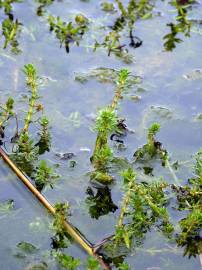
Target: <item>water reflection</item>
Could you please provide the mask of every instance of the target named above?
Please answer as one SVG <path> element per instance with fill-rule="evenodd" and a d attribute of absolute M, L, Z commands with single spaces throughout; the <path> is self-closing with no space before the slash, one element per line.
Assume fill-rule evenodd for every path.
<path fill-rule="evenodd" d="M 86 199 L 86 203 L 88 207 L 89 211 L 89 213 L 92 218 L 99 219 L 100 216 L 106 215 L 111 212 L 114 213 L 118 208 L 113 202 L 111 196 L 111 192 L 109 188 L 107 186 L 103 187 L 94 187 L 94 190 L 89 186 L 86 191 L 87 196 L 88 195 Z"/>

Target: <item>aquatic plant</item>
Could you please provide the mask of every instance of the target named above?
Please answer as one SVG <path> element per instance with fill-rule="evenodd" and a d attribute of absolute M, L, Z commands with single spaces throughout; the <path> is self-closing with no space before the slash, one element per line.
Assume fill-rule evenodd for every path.
<path fill-rule="evenodd" d="M 70 243 L 70 239 L 69 234 L 68 236 L 64 227 L 64 223 L 66 219 L 66 218 L 69 214 L 69 211 L 70 207 L 68 203 L 56 203 L 55 206 L 55 211 L 56 211 L 53 223 L 53 229 L 55 232 L 54 236 L 52 238 L 52 249 L 53 249 L 51 253 L 53 258 L 57 259 L 56 260 L 62 268 L 70 270 L 78 269 L 77 268 L 80 264 L 80 260 L 73 257 L 63 252 L 63 249 L 69 247 Z"/>
<path fill-rule="evenodd" d="M 45 186 L 49 185 L 52 189 L 53 187 L 53 186 L 60 176 L 57 174 L 55 172 L 52 167 L 49 167 L 46 162 L 45 160 L 41 160 L 38 166 L 37 167 L 34 179 L 35 180 L 35 184 L 38 190 L 41 191 L 44 187 Z"/>
<path fill-rule="evenodd" d="M 176 21 L 178 23 L 170 23 L 166 25 L 170 27 L 170 30 L 171 32 L 163 37 L 164 41 L 165 39 L 164 47 L 167 51 L 171 51 L 176 47 L 176 43 L 181 43 L 182 41 L 183 40 L 179 38 L 176 36 L 180 33 L 183 33 L 185 37 L 189 37 L 190 35 L 190 31 L 192 24 L 190 20 L 188 20 L 187 15 L 187 9 L 193 2 L 192 0 L 187 2 L 189 2 L 189 3 L 185 5 L 180 2 L 181 1 L 173 0 L 171 3 L 172 6 L 176 8 L 177 12 Z"/>
<path fill-rule="evenodd" d="M 134 154 L 135 160 L 137 161 L 142 159 L 147 160 L 148 158 L 148 160 L 155 157 L 159 157 L 162 161 L 162 165 L 165 166 L 165 162 L 167 159 L 167 152 L 166 150 L 162 148 L 162 146 L 160 142 L 156 141 L 155 136 L 160 129 L 160 125 L 158 123 L 154 123 L 148 128 L 147 135 L 147 143 L 142 147 L 137 150 Z"/>
<path fill-rule="evenodd" d="M 111 133 L 118 131 L 118 118 L 116 112 L 117 107 L 119 102 L 122 98 L 123 91 L 127 88 L 128 84 L 128 79 L 130 72 L 126 69 L 122 69 L 119 73 L 116 83 L 116 87 L 114 96 L 112 101 L 110 105 L 105 108 L 100 110 L 96 119 L 95 129 L 98 133 L 97 136 L 94 150 L 93 155 L 91 158 L 91 163 L 92 161 L 95 171 L 91 174 L 91 178 L 95 180 L 99 181 L 103 183 L 108 183 L 112 182 L 113 178 L 107 172 L 109 163 L 112 159 L 113 155 L 108 143 L 108 139 Z"/>
<path fill-rule="evenodd" d="M 60 46 L 61 48 L 63 44 L 64 45 L 67 53 L 69 53 L 70 47 L 69 48 L 70 43 L 75 42 L 79 46 L 79 42 L 84 34 L 87 30 L 88 19 L 83 15 L 82 14 L 78 14 L 75 18 L 75 23 L 71 22 L 67 23 L 62 21 L 63 20 L 59 17 L 55 17 L 51 15 L 49 15 L 48 20 L 50 27 L 50 31 L 55 33 L 60 42 Z"/>
<path fill-rule="evenodd" d="M 4 137 L 4 128 L 6 127 L 4 127 L 6 123 L 9 118 L 14 116 L 15 114 L 13 110 L 14 104 L 14 99 L 11 97 L 9 97 L 5 104 L 5 105 L 0 106 L 0 135 L 3 139 Z"/>
<path fill-rule="evenodd" d="M 88 257 L 86 261 L 86 266 L 87 270 L 101 270 L 101 268 L 97 260 L 93 257 Z"/>
<path fill-rule="evenodd" d="M 12 8 L 12 4 L 15 3 L 20 3 L 23 1 L 21 0 L 0 0 L 0 8 L 4 8 L 5 15 L 6 13 L 7 15 L 11 14 Z"/>
<path fill-rule="evenodd" d="M 105 2 L 105 1 L 101 3 L 101 7 L 103 11 L 111 13 L 115 12 L 115 8 L 113 3 Z"/>
<path fill-rule="evenodd" d="M 17 40 L 17 36 L 20 31 L 21 27 L 22 24 L 16 19 L 15 21 L 11 18 L 7 17 L 9 18 L 4 19 L 2 23 L 2 35 L 3 35 L 5 40 L 4 43 L 3 47 L 5 50 L 8 46 L 9 45 L 11 46 L 12 52 L 17 53 L 21 52 L 20 51 L 19 47 L 18 49 L 19 44 Z"/>
<path fill-rule="evenodd" d="M 21 133 L 16 143 L 16 149 L 14 149 L 14 153 L 13 153 L 10 155 L 11 159 L 15 162 L 18 167 L 29 176 L 32 176 L 33 173 L 36 165 L 36 161 L 38 160 L 38 147 L 36 147 L 33 139 L 31 139 L 27 131 L 26 133 Z"/>
<path fill-rule="evenodd" d="M 39 122 L 41 129 L 39 133 L 38 134 L 40 138 L 39 140 L 36 144 L 36 146 L 38 146 L 39 151 L 39 155 L 41 155 L 45 153 L 45 152 L 50 150 L 51 144 L 51 137 L 49 125 L 49 121 L 46 116 L 42 116 Z"/>
<path fill-rule="evenodd" d="M 128 263 L 124 262 L 118 265 L 118 270 L 131 270 L 130 265 L 129 267 Z"/>
<path fill-rule="evenodd" d="M 59 264 L 63 269 L 72 270 L 78 269 L 78 265 L 79 266 L 81 262 L 80 263 L 80 259 L 76 258 L 73 257 L 67 254 L 60 252 L 56 252 L 54 256 Z"/>
<path fill-rule="evenodd" d="M 197 254 L 201 254 L 202 250 L 202 240 L 201 236 L 202 218 L 202 211 L 201 213 L 202 205 L 202 190 L 201 192 L 202 184 L 202 149 L 196 154 L 196 161 L 194 173 L 196 177 L 189 179 L 189 185 L 181 186 L 172 185 L 172 189 L 173 189 L 177 196 L 178 208 L 181 211 L 188 211 L 187 216 L 182 219 L 179 223 L 181 231 L 177 236 L 176 240 L 179 246 L 185 247 L 184 254 L 190 256 L 188 257 L 194 256 L 194 258 Z"/>
<path fill-rule="evenodd" d="M 113 238 L 116 246 L 122 245 L 124 242 L 128 250 L 134 240 L 136 244 L 140 244 L 146 232 L 154 225 L 160 230 L 164 233 L 169 236 L 173 233 L 173 227 L 169 220 L 169 216 L 165 207 L 168 202 L 168 199 L 164 193 L 164 189 L 168 186 L 167 183 L 158 181 L 147 183 L 138 183 L 136 174 L 131 167 L 122 172 L 123 181 L 124 185 L 124 194 L 123 199 L 121 205 L 120 213 L 116 228 L 115 236 Z"/>
<path fill-rule="evenodd" d="M 38 4 L 39 2 L 39 6 L 37 8 L 37 12 L 36 12 L 38 16 L 43 16 L 45 12 L 45 9 L 46 7 L 51 5 L 54 1 L 55 0 L 35 0 Z"/>
<path fill-rule="evenodd" d="M 31 91 L 31 96 L 29 100 L 29 109 L 26 115 L 25 122 L 23 130 L 23 134 L 24 133 L 28 132 L 29 126 L 35 113 L 35 112 L 40 111 L 42 107 L 40 107 L 36 106 L 36 102 L 39 97 L 38 94 L 38 85 L 39 77 L 38 77 L 36 69 L 33 64 L 28 64 L 24 66 L 23 72 L 25 73 L 26 77 L 26 82 Z"/>
<path fill-rule="evenodd" d="M 29 99 L 29 107 L 24 120 L 24 125 L 22 129 L 18 132 L 18 121 L 16 121 L 17 126 L 15 135 L 11 138 L 11 142 L 13 145 L 13 151 L 10 155 L 10 157 L 20 169 L 34 180 L 37 188 L 41 191 L 46 185 L 50 185 L 52 188 L 55 181 L 59 177 L 54 171 L 54 167 L 49 167 L 46 162 L 47 161 L 42 160 L 38 164 L 39 156 L 45 152 L 49 150 L 51 137 L 49 131 L 49 121 L 45 116 L 39 117 L 39 122 L 41 126 L 41 132 L 39 133 L 40 139 L 36 144 L 34 137 L 29 134 L 30 125 L 33 121 L 34 116 L 43 110 L 42 104 L 37 104 L 38 94 L 39 78 L 36 69 L 32 64 L 28 64 L 24 66 L 23 72 L 24 72 L 26 76 L 26 81 L 27 85 L 30 89 L 31 95 Z M 10 97 L 4 106 L 1 106 L 2 111 L 0 120 L 1 136 L 4 137 L 4 126 L 6 121 L 11 117 L 16 116 L 13 110 L 14 99 Z"/>
<path fill-rule="evenodd" d="M 70 242 L 65 229 L 64 226 L 64 222 L 69 213 L 69 211 L 70 205 L 67 203 L 56 203 L 54 207 L 56 212 L 55 215 L 53 223 L 53 229 L 55 232 L 54 236 L 52 239 L 52 248 L 57 250 L 63 248 L 65 248 L 69 246 Z"/>

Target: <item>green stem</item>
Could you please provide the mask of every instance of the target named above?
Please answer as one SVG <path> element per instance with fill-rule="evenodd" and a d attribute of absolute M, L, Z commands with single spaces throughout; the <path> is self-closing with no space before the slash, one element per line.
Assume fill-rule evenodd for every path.
<path fill-rule="evenodd" d="M 29 103 L 29 109 L 25 119 L 25 125 L 24 123 L 23 133 L 24 133 L 28 132 L 29 126 L 32 120 L 32 118 L 34 111 L 35 104 L 37 97 L 37 85 L 35 81 L 30 84 L 31 92 L 32 93 L 31 96 Z"/>

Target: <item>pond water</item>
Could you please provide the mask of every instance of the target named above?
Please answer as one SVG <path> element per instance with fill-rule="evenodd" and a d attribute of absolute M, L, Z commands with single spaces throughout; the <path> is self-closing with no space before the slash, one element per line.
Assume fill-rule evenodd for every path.
<path fill-rule="evenodd" d="M 22 23 L 21 32 L 17 38 L 21 52 L 15 55 L 9 46 L 3 50 L 3 39 L 1 40 L 0 59 L 0 101 L 2 105 L 10 95 L 15 99 L 15 108 L 19 116 L 19 125 L 23 124 L 28 93 L 22 68 L 26 63 L 33 63 L 36 67 L 39 75 L 43 77 L 43 86 L 39 88 L 40 101 L 43 105 L 45 113 L 50 121 L 52 142 L 50 151 L 41 156 L 51 164 L 59 164 L 57 170 L 61 177 L 52 190 L 49 186 L 41 192 L 52 203 L 68 201 L 71 207 L 70 221 L 94 244 L 113 234 L 120 211 L 120 206 L 123 193 L 120 173 L 133 159 L 133 153 L 146 142 L 147 129 L 154 120 L 162 126 L 157 138 L 168 152 L 172 162 L 179 161 L 183 163 L 175 173 L 182 185 L 193 175 L 194 154 L 202 147 L 202 124 L 200 116 L 202 112 L 202 73 L 201 58 L 202 30 L 201 23 L 193 23 L 189 37 L 179 34 L 182 42 L 176 44 L 176 48 L 171 51 L 165 51 L 163 37 L 170 31 L 166 24 L 173 21 L 176 15 L 175 8 L 166 1 L 156 1 L 152 18 L 136 21 L 134 33 L 144 42 L 139 48 L 129 47 L 130 40 L 128 31 L 123 30 L 121 40 L 133 58 L 133 63 L 127 63 L 112 53 L 108 56 L 107 49 L 100 47 L 94 53 L 93 48 L 95 40 L 101 41 L 117 17 L 117 13 L 108 13 L 102 10 L 100 5 L 104 1 L 67 1 L 50 1 L 50 5 L 45 6 L 43 16 L 37 16 L 36 12 L 40 1 L 27 0 L 12 4 L 13 15 Z M 15 207 L 7 211 L 0 211 L 0 270 L 32 269 L 32 264 L 45 262 L 43 269 L 58 269 L 57 265 L 50 257 L 52 231 L 51 226 L 52 218 L 10 170 L 1 159 L 0 166 L 0 202 L 4 203 L 12 199 Z M 132 86 L 124 96 L 119 105 L 118 115 L 126 120 L 127 127 L 130 131 L 124 138 L 124 148 L 117 143 L 110 142 L 115 157 L 121 157 L 120 164 L 114 164 L 111 171 L 116 180 L 109 186 L 95 184 L 90 181 L 90 173 L 93 169 L 90 159 L 93 153 L 97 133 L 93 130 L 97 110 L 110 104 L 113 98 L 115 85 L 112 81 L 104 82 L 91 74 L 101 68 L 116 70 L 126 68 L 135 76 L 141 77 L 141 82 Z M 143 243 L 124 255 L 125 261 L 129 263 L 132 269 L 149 270 L 165 270 L 170 269 L 197 270 L 201 269 L 199 256 L 193 257 L 183 256 L 184 248 L 176 246 L 176 242 L 169 240 L 154 228 L 145 234 Z M 61 17 L 63 21 L 69 22 L 74 19 L 75 14 L 84 14 L 89 20 L 89 28 L 78 45 L 71 43 L 69 54 L 60 43 L 54 33 L 49 31 L 48 14 Z M 156 161 L 153 165 L 153 176 L 146 176 L 139 170 L 139 179 L 164 177 L 168 183 L 175 183 L 173 175 Z M 193 20 L 202 20 L 202 2 L 197 2 L 188 9 L 188 17 Z M 17 245 L 22 241 L 31 243 L 38 248 L 31 254 L 18 254 Z M 68 254 L 85 260 L 87 254 L 74 243 L 67 250 Z M 170 213 L 175 224 L 186 215 L 171 208 Z M 7 149 L 11 149 L 9 139 L 14 129 L 13 121 L 4 139 Z M 71 161 L 58 157 L 64 153 L 74 153 L 75 167 L 71 167 Z M 90 200 L 89 190 L 95 196 L 97 192 L 101 199 Z M 2 8 L 0 12 L 0 22 L 4 20 L 6 16 Z M 105 198 L 107 202 L 102 209 L 98 206 Z M 77 269 L 86 269 L 83 265 Z M 124 0 L 123 5 L 129 3 Z"/>

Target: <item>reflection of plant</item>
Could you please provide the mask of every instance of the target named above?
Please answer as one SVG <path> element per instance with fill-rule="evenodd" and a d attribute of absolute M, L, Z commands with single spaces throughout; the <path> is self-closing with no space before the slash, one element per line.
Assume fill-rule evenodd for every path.
<path fill-rule="evenodd" d="M 86 192 L 88 195 L 87 199 L 86 197 L 86 202 L 89 208 L 89 212 L 91 217 L 97 219 L 101 216 L 106 215 L 110 212 L 114 212 L 116 211 L 118 207 L 114 204 L 111 197 L 111 193 L 108 187 L 107 186 L 103 188 L 97 188 L 97 191 L 95 195 L 94 192 L 92 188 L 88 187 L 87 191 Z"/>

